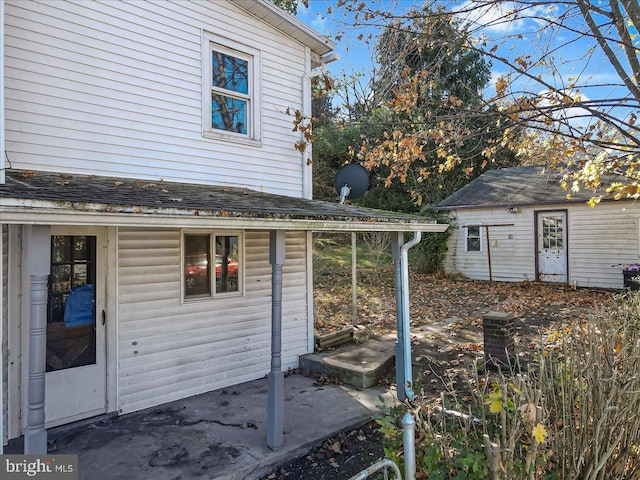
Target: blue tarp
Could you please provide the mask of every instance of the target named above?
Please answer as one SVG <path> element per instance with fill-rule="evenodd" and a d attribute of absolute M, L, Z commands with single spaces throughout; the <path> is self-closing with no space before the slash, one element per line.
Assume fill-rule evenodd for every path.
<path fill-rule="evenodd" d="M 79 286 L 71 290 L 70 294 L 67 298 L 65 307 L 64 318 L 65 327 L 84 325 L 95 325 L 95 286 L 91 284 Z"/>

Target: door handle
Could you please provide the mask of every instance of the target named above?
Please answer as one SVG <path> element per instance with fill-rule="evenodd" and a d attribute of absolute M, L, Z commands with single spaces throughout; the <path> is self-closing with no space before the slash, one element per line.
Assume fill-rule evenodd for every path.
<path fill-rule="evenodd" d="M 104 326 L 106 323 L 106 313 L 104 309 L 103 309 L 101 313 L 102 319 L 102 325 Z"/>

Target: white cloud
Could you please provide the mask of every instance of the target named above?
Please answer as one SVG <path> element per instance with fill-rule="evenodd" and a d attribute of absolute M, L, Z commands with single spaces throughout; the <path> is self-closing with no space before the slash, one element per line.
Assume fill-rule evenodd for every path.
<path fill-rule="evenodd" d="M 318 8 L 318 3 L 310 3 L 309 7 L 305 7 L 302 3 L 298 3 L 298 10 L 297 17 L 304 23 L 323 35 L 327 35 L 330 33 L 329 28 L 329 23 L 326 16 Z"/>
<path fill-rule="evenodd" d="M 551 16 L 548 6 L 527 7 L 526 10 L 520 5 L 513 1 L 506 1 L 488 2 L 484 0 L 468 0 L 454 7 L 454 11 L 459 12 L 457 16 L 461 19 L 463 23 L 468 25 L 470 30 L 490 36 L 518 33 L 530 28 L 539 26 L 542 19 Z"/>
<path fill-rule="evenodd" d="M 537 104 L 541 109 L 550 108 L 558 108 L 550 115 L 562 125 L 582 130 L 584 131 L 595 119 L 589 111 L 584 108 L 573 106 L 568 106 L 563 108 L 563 98 L 562 94 L 547 91 L 543 91 L 538 94 L 538 100 Z M 565 91 L 566 94 L 576 99 L 577 101 L 588 102 L 589 98 L 582 93 L 569 91 Z"/>
<path fill-rule="evenodd" d="M 312 20 L 311 25 L 313 29 L 325 35 L 329 33 L 326 17 L 316 14 L 315 18 Z"/>

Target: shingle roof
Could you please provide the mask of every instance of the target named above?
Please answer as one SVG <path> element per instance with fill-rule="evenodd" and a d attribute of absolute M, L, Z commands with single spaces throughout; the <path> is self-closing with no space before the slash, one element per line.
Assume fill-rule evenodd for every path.
<path fill-rule="evenodd" d="M 482 208 L 574 202 L 585 202 L 591 197 L 590 192 L 581 191 L 577 193 L 572 193 L 572 200 L 567 199 L 568 192 L 560 186 L 561 174 L 557 171 L 538 166 L 527 166 L 501 169 L 489 170 L 438 204 L 436 208 L 446 210 L 465 208 Z"/>
<path fill-rule="evenodd" d="M 374 231 L 373 224 L 387 224 L 390 230 L 401 231 L 407 229 L 428 230 L 425 226 L 435 224 L 433 220 L 418 216 L 328 202 L 270 194 L 247 189 L 207 185 L 57 173 L 6 170 L 6 184 L 0 186 L 0 214 L 22 208 L 25 213 L 37 208 L 44 209 L 53 207 L 56 211 L 83 212 L 128 215 L 134 214 L 167 215 L 225 220 L 230 219 L 244 219 L 249 223 L 253 220 L 267 220 L 323 222 L 336 222 L 371 225 Z"/>

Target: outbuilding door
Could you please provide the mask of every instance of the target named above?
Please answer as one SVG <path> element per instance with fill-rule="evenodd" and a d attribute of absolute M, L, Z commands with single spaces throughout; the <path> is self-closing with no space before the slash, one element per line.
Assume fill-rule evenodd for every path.
<path fill-rule="evenodd" d="M 47 311 L 47 340 L 45 386 L 45 410 L 46 426 L 49 427 L 104 413 L 106 408 L 105 277 L 105 236 L 102 229 L 72 228 L 53 228 L 51 238 L 51 265 Z"/>
<path fill-rule="evenodd" d="M 536 250 L 537 254 L 537 279 L 544 282 L 565 283 L 568 281 L 567 265 L 567 231 L 566 227 L 567 219 L 567 211 L 554 211 L 536 212 L 537 222 Z"/>

